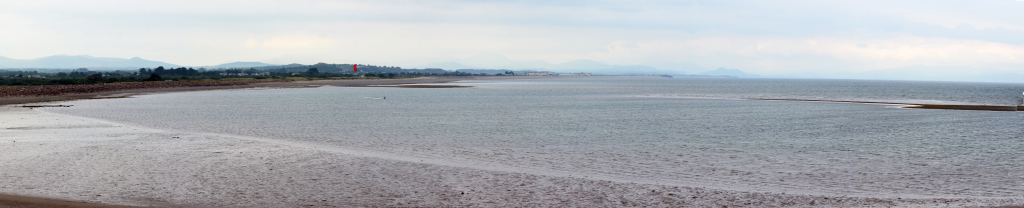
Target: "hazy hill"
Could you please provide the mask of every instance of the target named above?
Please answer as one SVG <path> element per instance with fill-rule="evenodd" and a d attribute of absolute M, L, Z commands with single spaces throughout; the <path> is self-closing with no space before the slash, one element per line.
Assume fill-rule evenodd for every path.
<path fill-rule="evenodd" d="M 17 60 L 5 57 L 0 56 L 0 69 L 4 68 L 8 68 L 10 67 L 6 64 L 10 64 L 16 61 Z"/>
<path fill-rule="evenodd" d="M 84 55 L 80 56 L 58 55 L 27 60 L 19 59 L 13 59 L 4 57 L 0 57 L 0 68 L 61 68 L 65 69 L 80 68 L 136 68 L 161 66 L 168 67 L 179 67 L 179 65 L 172 64 L 164 62 L 147 60 L 135 57 L 129 59 L 115 58 L 96 57 Z"/>
<path fill-rule="evenodd" d="M 457 70 L 470 73 L 509 71 L 521 72 L 534 71 L 571 72 L 586 72 L 605 75 L 634 75 L 667 74 L 676 75 L 685 74 L 684 72 L 663 70 L 649 66 L 641 65 L 610 65 L 591 60 L 585 59 L 575 60 L 558 64 L 553 64 L 542 61 L 518 61 L 512 60 L 500 54 L 494 53 L 482 53 L 463 59 L 452 59 L 448 61 L 433 63 L 422 66 L 424 68 L 439 68 L 449 70 Z"/>
<path fill-rule="evenodd" d="M 538 72 L 540 71 L 528 70 L 507 70 L 487 69 L 460 69 L 455 71 L 466 73 L 479 74 L 481 74 L 479 73 L 494 75 L 492 74 L 497 74 L 501 73 L 502 74 L 505 72 L 511 71 L 517 74 L 523 74 L 529 72 Z"/>
<path fill-rule="evenodd" d="M 763 77 L 759 75 L 749 74 L 737 69 L 728 69 L 719 67 L 718 69 L 711 71 L 700 73 L 700 75 L 717 76 L 731 76 L 743 78 L 756 78 Z"/>
<path fill-rule="evenodd" d="M 696 74 L 702 72 L 713 70 L 713 68 L 707 67 L 702 66 L 693 62 L 687 61 L 651 61 L 643 64 L 647 66 L 651 66 L 658 69 L 669 71 L 673 71 L 682 74 Z"/>
<path fill-rule="evenodd" d="M 423 68 L 437 68 L 449 70 L 468 69 L 480 69 L 480 67 L 476 67 L 465 65 L 460 63 L 452 62 L 442 62 L 438 63 L 433 63 L 422 66 L 420 67 Z"/>
<path fill-rule="evenodd" d="M 585 59 L 579 59 L 581 60 L 576 60 L 563 63 L 555 65 L 554 69 L 576 69 L 580 70 L 597 69 L 603 69 L 614 68 L 615 66 L 610 65 L 601 63 L 596 61 Z"/>
<path fill-rule="evenodd" d="M 208 67 L 211 68 L 242 68 L 261 67 L 272 66 L 276 66 L 278 65 L 264 63 L 260 62 L 234 62 L 230 63 L 227 63 Z"/>
<path fill-rule="evenodd" d="M 549 69 L 555 66 L 545 61 L 518 61 L 512 60 L 503 55 L 495 53 L 482 53 L 467 58 L 456 61 L 455 62 L 467 65 L 493 69 L 540 69 L 547 68 Z"/>
<path fill-rule="evenodd" d="M 589 72 L 594 74 L 605 75 L 660 75 L 664 74 L 675 75 L 681 75 L 686 73 L 670 71 L 661 70 L 653 67 L 641 65 L 631 65 L 625 66 L 613 65 L 608 68 L 599 69 L 579 70 L 560 70 L 558 71 L 573 72 L 571 71 Z"/>

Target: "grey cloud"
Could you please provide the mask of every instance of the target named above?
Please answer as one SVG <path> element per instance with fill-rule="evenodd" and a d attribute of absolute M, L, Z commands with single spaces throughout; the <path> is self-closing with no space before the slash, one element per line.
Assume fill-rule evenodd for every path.
<path fill-rule="evenodd" d="M 881 8 L 890 7 L 913 10 L 912 6 L 930 4 L 924 1 L 914 1 L 920 4 L 903 3 L 898 5 L 884 2 L 853 3 L 849 2 L 831 3 L 795 1 L 625 1 L 467 1 L 463 2 L 428 1 L 412 3 L 431 9 L 415 10 L 415 6 L 396 7 L 392 10 L 361 11 L 357 9 L 342 8 L 311 11 L 286 7 L 275 10 L 262 9 L 248 10 L 243 6 L 233 9 L 196 11 L 122 11 L 118 12 L 94 11 L 73 11 L 45 17 L 63 21 L 79 22 L 83 26 L 149 28 L 180 28 L 184 29 L 211 28 L 251 31 L 272 30 L 268 26 L 284 26 L 286 30 L 289 24 L 306 24 L 344 22 L 389 22 L 419 24 L 466 24 L 535 26 L 679 31 L 692 33 L 713 31 L 747 35 L 799 37 L 832 36 L 886 36 L 895 33 L 905 33 L 925 37 L 939 37 L 959 39 L 973 39 L 1016 44 L 1021 44 L 1024 39 L 1018 38 L 1024 31 L 1005 29 L 976 29 L 968 26 L 949 28 L 908 20 L 901 13 L 890 10 L 870 10 L 876 7 Z M 1020 10 L 1004 10 L 978 15 L 991 18 L 995 21 L 1015 21 L 1007 18 L 1024 19 L 1024 15 L 1011 14 Z M 974 14 L 970 11 L 946 10 L 952 15 Z"/>

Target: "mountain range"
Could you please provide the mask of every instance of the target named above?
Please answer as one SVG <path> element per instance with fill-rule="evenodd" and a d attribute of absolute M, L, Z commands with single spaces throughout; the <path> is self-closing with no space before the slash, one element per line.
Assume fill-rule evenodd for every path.
<path fill-rule="evenodd" d="M 729 76 L 743 78 L 765 78 L 765 76 L 750 74 L 749 74 L 737 69 L 728 69 L 720 67 L 715 70 L 701 73 L 698 75 L 717 76 Z"/>
<path fill-rule="evenodd" d="M 164 62 L 147 60 L 135 57 L 129 59 L 96 57 L 84 55 L 82 56 L 57 55 L 46 57 L 26 60 L 20 59 L 13 59 L 4 57 L 0 57 L 0 68 L 48 68 L 46 69 L 61 68 L 67 69 L 74 68 L 125 68 L 148 67 L 162 66 L 167 67 L 179 67 L 179 65 L 172 64 Z"/>
<path fill-rule="evenodd" d="M 885 80 L 952 81 L 987 82 L 1024 82 L 1024 74 L 1015 72 L 984 72 L 993 70 L 981 68 L 949 66 L 933 66 L 917 65 L 862 72 L 837 72 L 830 70 L 811 70 L 794 73 L 767 76 L 747 73 L 738 69 L 717 68 L 712 70 L 692 62 L 683 61 L 675 62 L 668 61 L 648 62 L 643 65 L 612 65 L 586 59 L 575 60 L 557 64 L 540 61 L 516 61 L 496 53 L 484 53 L 462 59 L 452 58 L 422 66 L 419 68 L 437 68 L 454 71 L 468 69 L 480 70 L 547 71 L 568 73 L 579 72 L 587 72 L 599 75 L 659 75 L 663 74 L 674 75 L 691 75 L 724 76 L 747 78 L 800 78 L 823 79 L 860 79 Z M 140 68 L 153 68 L 159 66 L 169 68 L 183 66 L 164 62 L 148 60 L 136 57 L 125 59 L 88 56 L 57 55 L 33 59 L 14 59 L 0 56 L 0 69 L 65 69 L 88 68 L 94 70 L 132 70 Z M 280 65 L 257 62 L 233 62 L 211 66 L 190 66 L 194 68 L 241 68 L 279 66 Z"/>
<path fill-rule="evenodd" d="M 68 69 L 85 68 L 103 70 L 128 69 L 149 68 L 160 66 L 167 68 L 181 67 L 183 66 L 164 62 L 147 60 L 141 58 L 135 57 L 127 59 L 121 58 L 115 58 L 97 57 L 85 55 L 76 56 L 64 55 L 51 56 L 33 59 L 14 59 L 0 56 L 0 69 Z M 277 66 L 274 64 L 270 64 L 259 62 L 234 62 L 211 66 L 193 66 L 197 68 L 201 67 L 206 68 L 241 68 L 271 66 Z"/>
<path fill-rule="evenodd" d="M 227 63 L 213 66 L 205 67 L 208 68 L 244 68 L 257 67 L 274 66 L 278 66 L 278 65 L 259 62 L 233 62 L 231 63 Z"/>
<path fill-rule="evenodd" d="M 450 59 L 446 61 L 433 63 L 421 66 L 421 68 L 439 68 L 447 70 L 474 69 L 489 69 L 510 70 L 523 71 L 521 70 L 564 72 L 587 72 L 595 74 L 612 75 L 645 74 L 661 74 L 682 75 L 687 73 L 676 70 L 666 70 L 644 65 L 610 65 L 587 59 L 581 59 L 557 64 L 553 64 L 543 61 L 520 61 L 512 60 L 502 55 L 494 53 L 484 53 L 462 59 Z"/>

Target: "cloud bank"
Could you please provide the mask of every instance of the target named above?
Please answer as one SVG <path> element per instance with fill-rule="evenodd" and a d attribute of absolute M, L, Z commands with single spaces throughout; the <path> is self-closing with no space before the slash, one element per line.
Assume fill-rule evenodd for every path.
<path fill-rule="evenodd" d="M 584 59 L 617 65 L 649 65 L 664 70 L 698 73 L 693 64 L 710 69 L 722 67 L 769 75 L 800 73 L 833 74 L 904 69 L 909 66 L 930 66 L 967 73 L 1024 73 L 1024 11 L 1024 2 L 1011 0 L 951 1 L 560 1 L 276 1 L 269 0 L 222 1 L 0 1 L 0 56 L 25 59 L 61 54 L 113 57 L 138 57 L 185 65 L 210 65 L 238 61 L 258 61 L 276 63 L 366 63 L 414 67 L 495 52 L 518 61 L 543 61 L 555 64 Z"/>

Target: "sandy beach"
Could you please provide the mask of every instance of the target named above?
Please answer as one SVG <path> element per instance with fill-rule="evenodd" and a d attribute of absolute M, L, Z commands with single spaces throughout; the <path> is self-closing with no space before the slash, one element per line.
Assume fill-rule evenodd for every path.
<path fill-rule="evenodd" d="M 868 198 L 735 191 L 718 189 L 609 181 L 569 176 L 556 176 L 497 171 L 419 163 L 413 159 L 397 160 L 302 143 L 231 135 L 173 131 L 132 126 L 108 121 L 50 113 L 14 105 L 0 106 L 0 195 L 0 207 L 336 207 L 810 207 L 985 207 L 1023 204 L 1024 199 L 982 198 Z M 312 85 L 355 86 L 450 82 L 458 79 L 409 79 L 398 80 L 325 81 L 257 84 L 243 87 L 299 87 Z M 94 94 L 2 100 L 8 103 L 100 97 L 115 97 L 149 93 L 240 88 L 180 88 L 114 92 Z"/>

